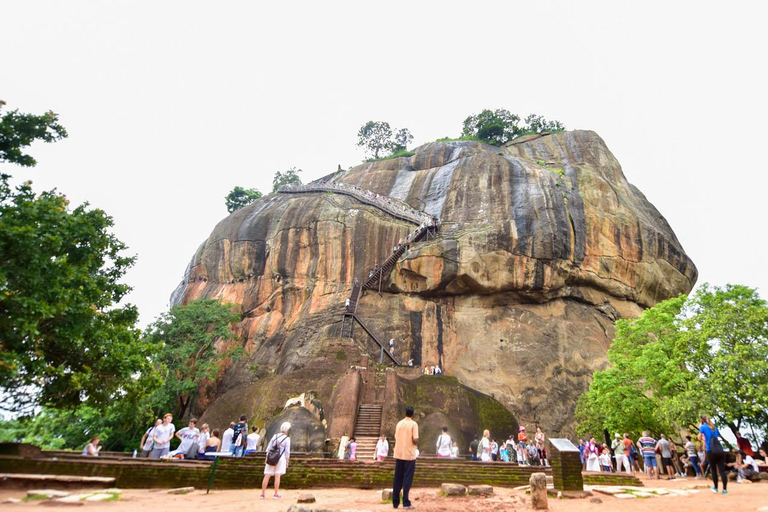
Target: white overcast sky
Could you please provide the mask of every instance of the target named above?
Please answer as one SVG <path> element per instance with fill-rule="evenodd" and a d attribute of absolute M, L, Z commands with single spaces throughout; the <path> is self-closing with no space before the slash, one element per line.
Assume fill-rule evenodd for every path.
<path fill-rule="evenodd" d="M 38 190 L 56 187 L 76 204 L 87 201 L 114 216 L 116 233 L 139 259 L 126 278 L 145 325 L 164 310 L 194 251 L 226 213 L 223 198 L 236 184 L 269 192 L 274 171 L 300 167 L 305 181 L 360 162 L 364 154 L 355 146 L 357 129 L 368 120 L 384 120 L 412 131 L 415 145 L 459 134 L 463 118 L 484 108 L 504 108 L 520 114 L 536 113 L 562 121 L 570 129 L 592 129 L 602 136 L 623 166 L 625 174 L 665 216 L 700 271 L 699 282 L 747 284 L 768 297 L 766 222 L 768 179 L 765 159 L 767 107 L 766 4 L 758 1 L 746 2 L 423 1 L 335 2 L 66 1 L 0 0 L 0 96 L 10 109 L 39 113 L 52 108 L 71 134 L 66 141 L 32 148 L 40 163 L 32 170 L 12 168 L 14 176 L 33 180 Z"/>

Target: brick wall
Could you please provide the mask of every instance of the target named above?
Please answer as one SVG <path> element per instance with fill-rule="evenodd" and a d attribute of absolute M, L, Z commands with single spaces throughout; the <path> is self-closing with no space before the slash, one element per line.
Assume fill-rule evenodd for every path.
<path fill-rule="evenodd" d="M 0 473 L 24 473 L 114 477 L 118 488 L 166 488 L 192 486 L 201 489 L 206 487 L 212 466 L 211 462 L 152 460 L 131 458 L 104 460 L 69 457 L 33 459 L 5 456 L 0 458 Z M 371 464 L 358 461 L 293 457 L 287 473 L 281 481 L 281 486 L 287 488 L 353 487 L 365 489 L 391 487 L 395 461 L 391 459 L 383 463 Z M 436 487 L 445 482 L 465 484 L 485 484 L 506 487 L 513 487 L 527 484 L 532 473 L 541 472 L 542 468 L 503 463 L 486 463 L 445 459 L 417 460 L 414 487 Z M 259 487 L 263 474 L 264 464 L 262 456 L 237 459 L 220 459 L 213 485 L 214 489 L 238 489 Z M 585 475 L 585 483 L 628 484 L 614 474 Z"/>

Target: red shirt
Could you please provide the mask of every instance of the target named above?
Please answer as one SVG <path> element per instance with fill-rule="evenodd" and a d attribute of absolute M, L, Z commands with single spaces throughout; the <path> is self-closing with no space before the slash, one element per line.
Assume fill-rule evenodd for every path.
<path fill-rule="evenodd" d="M 754 456 L 754 453 L 750 441 L 743 437 L 739 437 L 741 438 L 737 438 L 737 443 L 740 450 L 744 451 L 746 455 Z"/>

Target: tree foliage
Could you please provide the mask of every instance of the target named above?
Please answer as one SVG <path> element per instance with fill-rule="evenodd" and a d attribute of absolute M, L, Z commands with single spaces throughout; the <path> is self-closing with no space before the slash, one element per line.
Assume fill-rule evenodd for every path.
<path fill-rule="evenodd" d="M 302 183 L 301 179 L 298 174 L 302 172 L 302 169 L 297 169 L 293 167 L 283 173 L 279 171 L 276 172 L 273 178 L 273 192 L 277 192 L 280 187 L 284 185 L 301 185 Z"/>
<path fill-rule="evenodd" d="M 66 129 L 59 124 L 58 115 L 51 111 L 41 115 L 21 113 L 17 110 L 4 113 L 0 119 L 0 162 L 6 162 L 28 167 L 33 166 L 38 162 L 31 156 L 22 151 L 37 140 L 50 143 L 67 137 Z M 0 99 L 0 112 L 6 103 Z"/>
<path fill-rule="evenodd" d="M 123 255 L 126 246 L 112 234 L 113 219 L 101 210 L 88 208 L 87 203 L 72 209 L 66 197 L 54 191 L 35 193 L 29 181 L 12 188 L 9 175 L 0 176 L 0 397 L 0 408 L 21 412 L 40 406 L 74 408 L 85 402 L 97 408 L 111 403 L 133 383 L 135 375 L 150 370 L 151 347 L 141 341 L 135 325 L 139 314 L 131 304 L 117 306 L 131 289 L 120 281 L 135 259 Z M 37 116 L 12 111 L 3 116 L 0 138 L 0 161 L 27 166 L 35 165 L 35 159 L 21 151 L 37 139 L 50 142 L 67 135 L 53 113 Z"/>
<path fill-rule="evenodd" d="M 232 213 L 252 203 L 256 200 L 262 197 L 262 193 L 256 189 L 245 189 L 239 186 L 235 186 L 233 190 L 225 197 L 226 205 L 228 212 Z"/>
<path fill-rule="evenodd" d="M 158 384 L 154 380 L 139 378 L 130 390 L 109 406 L 96 408 L 85 404 L 73 409 L 59 409 L 44 407 L 35 415 L 23 416 L 0 422 L 0 442 L 27 442 L 46 449 L 61 449 L 82 448 L 94 435 L 100 435 L 105 450 L 124 451 L 131 451 L 138 448 L 140 438 L 154 419 L 152 405 L 148 395 Z"/>
<path fill-rule="evenodd" d="M 396 131 L 392 129 L 388 122 L 369 121 L 361 127 L 358 133 L 358 140 L 357 145 L 364 148 L 375 159 L 380 158 L 380 152 L 386 152 L 387 156 L 406 150 L 409 143 L 414 139 L 407 127 Z"/>
<path fill-rule="evenodd" d="M 233 306 L 208 299 L 201 299 L 191 302 L 185 306 L 180 305 L 172 307 L 169 312 L 162 315 L 147 328 L 146 339 L 160 348 L 157 362 L 161 364 L 164 384 L 152 401 L 156 407 L 172 407 L 177 413 L 175 417 L 182 419 L 201 386 L 211 383 L 215 379 L 223 364 L 229 358 L 237 359 L 243 355 L 243 349 L 233 343 L 238 339 L 233 330 L 233 324 L 241 319 L 240 315 L 234 311 Z"/>
<path fill-rule="evenodd" d="M 705 413 L 733 429 L 762 428 L 768 421 L 768 307 L 754 289 L 739 285 L 728 285 L 722 288 L 703 285 L 689 300 L 682 296 L 667 300 L 645 311 L 638 320 L 618 320 L 616 336 L 608 353 L 610 367 L 605 371 L 596 373 L 588 392 L 581 397 L 576 411 L 580 433 L 598 432 L 605 428 L 611 431 L 625 431 L 636 435 L 646 428 L 656 433 L 670 433 L 682 428 L 694 429 L 700 414 Z"/>
<path fill-rule="evenodd" d="M 531 114 L 521 121 L 521 117 L 504 109 L 491 110 L 485 109 L 478 114 L 469 116 L 464 120 L 462 134 L 466 137 L 475 137 L 490 144 L 499 146 L 519 136 L 529 133 L 538 133 L 546 131 L 561 131 L 566 128 L 558 121 L 548 121 L 541 116 Z"/>

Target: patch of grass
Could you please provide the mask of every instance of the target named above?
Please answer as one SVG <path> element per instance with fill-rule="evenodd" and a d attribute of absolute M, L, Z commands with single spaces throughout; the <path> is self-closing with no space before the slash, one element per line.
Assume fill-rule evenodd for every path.
<path fill-rule="evenodd" d="M 340 361 L 344 361 L 347 360 L 347 356 L 346 352 L 342 349 L 339 349 L 336 353 L 336 359 Z"/>
<path fill-rule="evenodd" d="M 34 501 L 47 500 L 48 496 L 44 494 L 33 494 L 32 495 L 28 495 L 22 499 L 26 502 L 29 501 Z"/>
<path fill-rule="evenodd" d="M 407 150 L 401 150 L 387 156 L 378 158 L 372 158 L 365 160 L 366 163 L 370 163 L 375 162 L 387 160 L 395 158 L 415 156 L 415 153 Z"/>
<path fill-rule="evenodd" d="M 475 136 L 469 135 L 464 135 L 458 138 L 444 137 L 436 140 L 435 142 L 443 142 L 464 141 L 470 141 L 481 142 L 487 144 L 493 145 L 488 141 Z"/>

